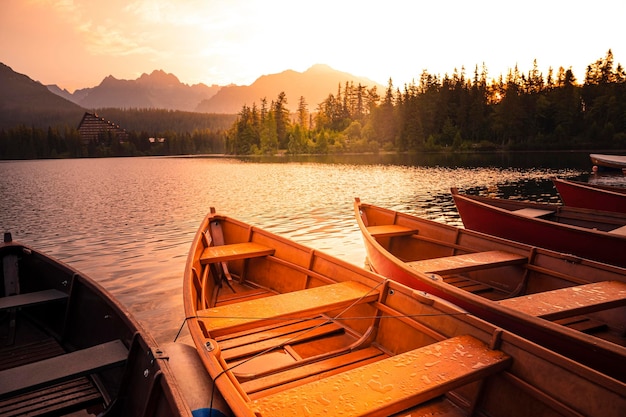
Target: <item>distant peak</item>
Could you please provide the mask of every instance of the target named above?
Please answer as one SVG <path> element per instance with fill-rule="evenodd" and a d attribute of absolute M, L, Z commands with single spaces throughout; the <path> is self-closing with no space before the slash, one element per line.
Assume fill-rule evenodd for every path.
<path fill-rule="evenodd" d="M 161 69 L 155 70 L 150 74 L 143 73 L 139 79 L 138 77 L 138 81 L 143 82 L 161 83 L 174 84 L 179 84 L 180 82 L 178 78 L 173 74 L 167 73 Z"/>
<path fill-rule="evenodd" d="M 312 66 L 305 72 L 331 72 L 335 71 L 333 68 L 325 64 L 316 64 Z"/>

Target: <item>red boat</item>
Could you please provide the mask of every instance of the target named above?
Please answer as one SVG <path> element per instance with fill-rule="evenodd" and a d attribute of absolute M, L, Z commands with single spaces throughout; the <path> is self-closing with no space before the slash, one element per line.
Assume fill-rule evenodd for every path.
<path fill-rule="evenodd" d="M 626 267 L 626 214 L 570 207 L 553 204 L 526 202 L 504 199 L 462 195 L 453 187 L 452 194 L 465 228 L 508 239 L 619 266 Z"/>
<path fill-rule="evenodd" d="M 363 235 L 369 266 L 376 272 L 396 281 L 447 300 L 490 322 L 626 383 L 626 334 L 624 330 L 626 313 L 626 269 L 543 249 L 363 203 L 357 198 L 354 205 L 356 219 Z"/>
<path fill-rule="evenodd" d="M 552 181 L 556 188 L 564 204 L 568 206 L 574 207 L 616 212 L 621 213 L 626 213 L 626 188 L 591 184 L 554 178 Z"/>

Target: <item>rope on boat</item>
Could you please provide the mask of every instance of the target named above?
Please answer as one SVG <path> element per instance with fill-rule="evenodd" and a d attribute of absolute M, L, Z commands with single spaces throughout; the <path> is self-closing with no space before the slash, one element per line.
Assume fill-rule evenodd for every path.
<path fill-rule="evenodd" d="M 342 318 L 341 316 L 348 311 L 380 286 L 385 284 L 386 281 L 382 281 L 372 288 L 358 299 L 348 306 L 334 317 L 330 317 L 322 321 L 318 324 L 310 328 L 296 334 L 287 340 L 279 344 L 270 347 L 246 359 L 227 369 L 222 370 L 214 379 L 215 380 L 227 372 L 254 359 L 272 351 L 272 350 L 283 347 L 292 341 L 305 335 L 309 332 L 313 331 L 326 324 L 334 321 L 347 320 L 368 320 L 388 318 L 408 318 L 425 317 L 448 316 L 457 316 L 472 315 L 468 312 L 450 313 L 420 314 L 408 315 L 379 315 Z M 178 331 L 174 340 L 176 342 L 182 331 L 184 326 L 188 320 L 193 319 L 229 318 L 236 319 L 258 319 L 284 321 L 294 320 L 298 319 L 302 321 L 302 317 L 281 317 L 273 318 L 249 316 L 245 317 L 241 316 L 202 316 L 196 315 L 185 318 Z M 320 317 L 304 319 L 306 320 L 320 320 Z"/>

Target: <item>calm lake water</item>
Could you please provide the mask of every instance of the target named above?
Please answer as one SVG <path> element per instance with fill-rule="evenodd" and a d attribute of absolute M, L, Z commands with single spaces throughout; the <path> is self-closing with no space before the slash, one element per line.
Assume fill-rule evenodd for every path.
<path fill-rule="evenodd" d="M 199 224 L 212 205 L 222 213 L 256 225 L 362 266 L 365 261 L 365 253 L 353 213 L 352 202 L 357 195 L 365 202 L 415 214 L 449 224 L 462 225 L 449 193 L 450 187 L 458 187 L 461 191 L 542 201 L 560 201 L 549 180 L 550 176 L 609 183 L 624 182 L 624 176 L 600 177 L 591 174 L 588 153 L 523 153 L 517 154 L 399 156 L 395 155 L 243 159 L 217 157 L 88 159 L 0 162 L 0 223 L 3 230 L 12 232 L 14 238 L 55 257 L 97 280 L 130 309 L 159 342 L 172 341 L 184 320 L 182 301 L 182 276 L 189 246 Z"/>

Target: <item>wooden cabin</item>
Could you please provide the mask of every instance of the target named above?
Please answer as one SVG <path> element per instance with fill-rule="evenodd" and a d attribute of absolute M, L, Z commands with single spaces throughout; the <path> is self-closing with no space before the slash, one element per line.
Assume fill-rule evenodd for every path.
<path fill-rule="evenodd" d="M 120 143 L 128 141 L 128 132 L 113 122 L 107 120 L 103 117 L 98 116 L 98 114 L 85 112 L 85 113 L 78 127 L 79 134 L 83 143 L 100 142 L 104 140 L 108 134 L 112 134 L 114 138 L 118 139 Z"/>

